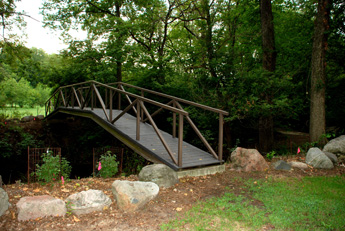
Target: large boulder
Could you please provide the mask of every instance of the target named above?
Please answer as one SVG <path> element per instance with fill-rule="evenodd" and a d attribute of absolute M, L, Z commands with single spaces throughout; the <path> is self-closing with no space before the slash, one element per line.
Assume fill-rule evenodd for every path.
<path fill-rule="evenodd" d="M 163 164 L 155 164 L 146 166 L 140 171 L 139 176 L 139 180 L 142 181 L 151 182 L 156 183 L 159 187 L 163 187 L 168 188 L 174 185 L 179 182 L 177 172 L 172 169 L 169 167 Z"/>
<path fill-rule="evenodd" d="M 101 211 L 112 203 L 111 199 L 101 191 L 99 190 L 86 190 L 88 191 L 84 191 L 74 194 L 70 195 L 67 199 L 66 197 L 66 202 L 71 204 L 67 206 L 70 207 L 72 213 L 77 215 L 90 213 L 96 211 Z"/>
<path fill-rule="evenodd" d="M 24 197 L 20 199 L 18 203 L 17 202 L 18 216 L 18 220 L 20 221 L 34 219 L 41 217 L 52 216 L 63 216 L 66 214 L 67 210 L 65 204 L 65 202 L 61 200 L 48 195 L 44 195 L 42 196 Z"/>
<path fill-rule="evenodd" d="M 260 153 L 255 149 L 247 149 L 239 147 L 231 153 L 231 161 L 233 165 L 233 168 L 247 172 L 250 171 L 263 171 L 269 168 L 268 164 Z"/>
<path fill-rule="evenodd" d="M 345 155 L 345 135 L 343 135 L 331 140 L 324 146 L 323 151 L 325 152 L 329 152 L 338 155 Z"/>
<path fill-rule="evenodd" d="M 4 189 L 0 188 L 0 216 L 1 216 L 8 210 L 9 204 L 9 200 L 8 195 Z"/>
<path fill-rule="evenodd" d="M 318 148 L 310 148 L 307 153 L 306 158 L 306 163 L 314 167 L 315 168 L 331 169 L 335 167 L 334 166 L 331 160 Z"/>
<path fill-rule="evenodd" d="M 143 207 L 147 203 L 158 195 L 159 191 L 159 187 L 157 184 L 150 182 L 126 181 L 115 180 L 112 185 L 112 191 L 115 198 L 118 206 L 120 210 L 127 212 L 132 212 L 137 210 Z"/>

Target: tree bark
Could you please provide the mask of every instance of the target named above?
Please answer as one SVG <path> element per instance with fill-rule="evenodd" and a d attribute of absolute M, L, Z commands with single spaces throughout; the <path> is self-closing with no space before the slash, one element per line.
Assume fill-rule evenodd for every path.
<path fill-rule="evenodd" d="M 263 68 L 268 71 L 274 72 L 276 68 L 276 55 L 277 57 L 275 46 L 274 28 L 273 19 L 271 0 L 260 0 L 261 20 L 262 39 L 263 57 Z M 266 116 L 261 116 L 259 119 L 259 150 L 263 152 L 268 152 L 273 148 L 274 138 L 274 134 L 273 130 L 274 124 L 273 118 L 270 114 Z M 273 96 L 268 92 L 263 92 L 263 98 L 269 103 L 271 103 Z"/>
<path fill-rule="evenodd" d="M 318 0 L 318 9 L 315 21 L 314 28 L 313 48 L 312 52 L 311 69 L 311 78 L 310 101 L 310 125 L 309 130 L 310 138 L 310 142 L 319 142 L 320 145 L 323 145 L 327 141 L 325 137 L 321 136 L 326 133 L 325 103 L 326 77 L 326 58 L 325 58 L 327 47 L 327 32 L 329 28 L 329 12 L 330 0 Z"/>

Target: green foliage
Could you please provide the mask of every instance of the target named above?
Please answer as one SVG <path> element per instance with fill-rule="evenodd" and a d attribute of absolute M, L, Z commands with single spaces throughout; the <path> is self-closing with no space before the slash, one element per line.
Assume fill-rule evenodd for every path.
<path fill-rule="evenodd" d="M 102 167 L 100 171 L 99 172 L 101 177 L 106 178 L 112 177 L 115 176 L 118 171 L 118 163 L 116 160 L 116 155 L 113 154 L 109 151 L 100 156 L 101 167 Z"/>
<path fill-rule="evenodd" d="M 60 180 L 59 178 L 63 175 L 64 179 L 68 179 L 70 175 L 72 167 L 70 166 L 68 161 L 63 157 L 62 156 L 60 161 L 60 156 L 56 155 L 57 156 L 53 156 L 51 152 L 47 152 L 49 153 L 45 153 L 41 156 L 43 164 L 39 165 L 36 165 L 37 168 L 35 173 L 34 173 L 37 177 L 39 181 L 43 181 L 47 183 Z"/>
<path fill-rule="evenodd" d="M 266 157 L 267 159 L 272 160 L 272 159 L 276 154 L 276 152 L 274 151 L 272 151 L 268 153 L 267 152 Z"/>

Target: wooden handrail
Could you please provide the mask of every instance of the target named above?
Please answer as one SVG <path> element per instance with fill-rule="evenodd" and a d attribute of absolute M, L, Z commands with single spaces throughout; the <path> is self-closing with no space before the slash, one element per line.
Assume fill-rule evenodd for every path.
<path fill-rule="evenodd" d="M 60 87 L 56 89 L 52 96 L 46 101 L 45 108 L 46 115 L 51 112 L 51 108 L 58 108 L 61 104 L 65 107 L 77 107 L 82 110 L 86 107 L 91 107 L 92 111 L 96 106 L 96 102 L 100 106 L 104 113 L 106 120 L 113 124 L 126 113 L 132 108 L 136 114 L 136 139 L 140 141 L 140 121 L 145 122 L 149 121 L 170 157 L 172 161 L 180 167 L 182 166 L 183 121 L 185 117 L 193 129 L 211 154 L 216 158 L 222 161 L 223 131 L 224 115 L 228 115 L 228 112 L 218 109 L 203 105 L 176 97 L 120 82 L 109 84 L 105 84 L 94 81 L 85 81 L 87 82 L 78 83 Z M 191 105 L 206 110 L 214 112 L 219 114 L 219 133 L 218 156 L 190 118 L 188 112 L 183 109 L 180 103 Z M 172 136 L 176 138 L 176 112 L 179 116 L 178 131 L 178 151 L 176 160 L 176 153 L 172 153 L 171 149 L 164 139 L 153 119 L 161 110 L 165 109 L 173 113 L 173 132 Z M 125 95 L 129 105 L 115 118 L 113 118 L 113 99 L 118 94 L 118 104 L 120 110 L 121 108 L 121 95 Z M 170 99 L 169 103 L 165 104 L 144 97 L 144 93 L 154 94 L 158 96 Z M 150 114 L 147 109 L 144 102 L 159 107 L 159 109 Z M 126 91 L 123 86 L 126 86 L 140 91 L 142 95 L 139 95 Z M 104 87 L 105 95 L 101 94 L 99 89 Z M 116 87 L 110 86 L 116 84 Z M 91 100 L 91 106 L 88 105 Z M 132 102 L 131 98 L 135 99 Z M 77 105 L 74 104 L 76 100 Z M 143 118 L 145 114 L 146 119 Z M 55 102 L 55 107 L 53 102 Z"/>

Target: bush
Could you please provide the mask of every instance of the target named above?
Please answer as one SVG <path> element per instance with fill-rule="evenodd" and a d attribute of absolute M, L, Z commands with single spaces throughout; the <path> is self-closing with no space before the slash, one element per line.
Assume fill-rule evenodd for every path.
<path fill-rule="evenodd" d="M 109 151 L 100 156 L 101 167 L 102 167 L 99 171 L 101 177 L 106 178 L 112 177 L 115 176 L 118 171 L 118 164 L 119 164 L 116 160 L 116 156 L 114 155 Z"/>
<path fill-rule="evenodd" d="M 63 176 L 66 179 L 68 179 L 71 172 L 71 167 L 68 162 L 63 156 L 60 163 L 60 156 L 54 156 L 49 152 L 42 155 L 43 163 L 42 165 L 36 165 L 37 169 L 35 173 L 39 181 L 44 181 L 48 183 L 53 181 L 55 180 L 59 180 L 59 177 Z"/>

